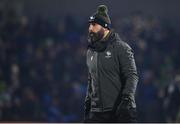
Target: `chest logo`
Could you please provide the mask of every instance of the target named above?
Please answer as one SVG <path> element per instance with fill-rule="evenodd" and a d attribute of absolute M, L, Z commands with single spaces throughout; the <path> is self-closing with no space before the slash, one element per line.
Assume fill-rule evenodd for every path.
<path fill-rule="evenodd" d="M 107 50 L 105 58 L 111 58 L 111 53 L 112 52 L 108 51 Z"/>

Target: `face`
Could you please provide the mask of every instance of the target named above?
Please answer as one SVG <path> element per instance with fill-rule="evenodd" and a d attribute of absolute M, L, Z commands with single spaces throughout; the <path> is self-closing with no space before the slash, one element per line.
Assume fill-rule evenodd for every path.
<path fill-rule="evenodd" d="M 95 42 L 101 40 L 103 38 L 104 34 L 104 28 L 100 25 L 96 23 L 90 23 L 89 28 L 89 38 L 91 42 Z"/>

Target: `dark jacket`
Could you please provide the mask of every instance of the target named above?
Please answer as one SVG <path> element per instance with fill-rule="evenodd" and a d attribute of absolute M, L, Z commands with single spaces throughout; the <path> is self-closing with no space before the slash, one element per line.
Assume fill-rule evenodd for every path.
<path fill-rule="evenodd" d="M 134 98 L 136 87 L 138 80 L 137 72 L 134 57 L 133 52 L 130 46 L 119 38 L 118 34 L 112 31 L 111 31 L 107 37 L 102 41 L 97 41 L 101 44 L 90 44 L 87 51 L 87 55 L 88 77 L 88 87 L 85 102 L 85 107 L 89 107 L 92 112 L 98 112 L 111 111 L 113 107 L 119 93 L 126 94 L 132 97 L 134 107 L 136 106 Z"/>

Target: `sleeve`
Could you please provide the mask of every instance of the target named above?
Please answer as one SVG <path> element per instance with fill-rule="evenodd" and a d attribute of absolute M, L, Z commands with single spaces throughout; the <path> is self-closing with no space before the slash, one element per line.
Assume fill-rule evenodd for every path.
<path fill-rule="evenodd" d="M 121 74 L 123 81 L 123 85 L 122 94 L 129 95 L 133 97 L 134 97 L 136 89 L 136 88 L 138 81 L 138 77 L 135 61 L 133 51 L 129 45 L 127 43 L 123 42 L 122 43 L 118 49 L 118 53 L 119 57 L 118 55 L 119 60 L 121 73 L 122 75 Z"/>
<path fill-rule="evenodd" d="M 85 119 L 88 118 L 89 113 L 91 108 L 91 96 L 90 98 L 91 92 L 91 86 L 90 88 L 91 82 L 91 77 L 89 73 L 88 74 L 88 82 L 86 94 L 84 105 L 84 117 Z"/>
<path fill-rule="evenodd" d="M 89 71 L 88 72 L 88 81 L 86 94 L 85 101 L 85 105 L 89 100 L 90 102 L 90 95 L 92 91 L 91 88 L 91 75 Z M 89 57 L 89 49 L 86 54 L 87 58 Z M 86 59 L 86 63 L 88 67 L 88 59 Z"/>
<path fill-rule="evenodd" d="M 88 82 L 86 94 L 85 101 L 85 103 L 89 101 L 90 101 L 91 87 L 90 89 L 91 81 L 91 77 L 89 73 L 88 74 Z"/>

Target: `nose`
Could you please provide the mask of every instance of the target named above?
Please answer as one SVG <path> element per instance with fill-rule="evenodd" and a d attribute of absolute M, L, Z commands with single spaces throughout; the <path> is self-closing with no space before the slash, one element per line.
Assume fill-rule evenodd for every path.
<path fill-rule="evenodd" d="M 89 32 L 91 32 L 93 28 L 93 25 L 91 23 L 89 26 Z"/>

